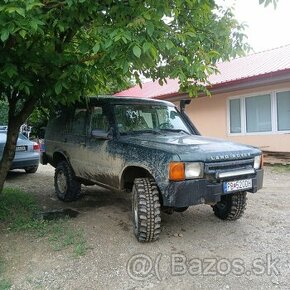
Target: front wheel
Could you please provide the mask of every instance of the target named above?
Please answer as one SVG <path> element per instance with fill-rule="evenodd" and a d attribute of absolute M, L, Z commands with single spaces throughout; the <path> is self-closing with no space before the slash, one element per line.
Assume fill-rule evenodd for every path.
<path fill-rule="evenodd" d="M 159 238 L 161 221 L 160 209 L 159 192 L 156 184 L 154 180 L 147 178 L 137 178 L 134 180 L 133 191 L 132 190 L 133 197 L 132 206 L 133 218 L 134 232 L 136 237 L 138 241 L 143 242 L 151 242 L 156 240 Z"/>
<path fill-rule="evenodd" d="M 237 192 L 237 193 L 226 195 L 221 196 L 221 201 L 214 205 L 213 208 L 214 214 L 219 218 L 223 220 L 236 220 L 240 218 L 243 214 L 246 207 L 246 202 L 247 198 L 246 196 L 247 192 Z"/>
<path fill-rule="evenodd" d="M 81 186 L 80 182 L 76 179 L 73 171 L 68 162 L 64 161 L 63 161 L 59 163 L 58 163 L 56 168 L 55 171 L 54 181 L 55 191 L 58 198 L 63 201 L 73 201 L 79 199 L 81 195 Z"/>

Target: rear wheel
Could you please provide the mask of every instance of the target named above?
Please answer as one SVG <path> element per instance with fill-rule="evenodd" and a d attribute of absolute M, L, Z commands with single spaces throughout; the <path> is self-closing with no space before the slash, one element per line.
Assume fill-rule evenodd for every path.
<path fill-rule="evenodd" d="M 214 205 L 213 208 L 214 214 L 219 218 L 223 220 L 236 220 L 240 218 L 243 214 L 246 207 L 246 202 L 247 198 L 246 196 L 247 192 L 237 192 L 237 193 L 226 195 L 221 196 L 221 201 Z"/>
<path fill-rule="evenodd" d="M 31 174 L 36 173 L 37 169 L 38 169 L 38 165 L 34 165 L 36 166 L 33 166 L 25 168 L 25 172 L 28 174 Z"/>
<path fill-rule="evenodd" d="M 80 182 L 76 179 L 73 171 L 68 162 L 64 161 L 63 161 L 59 163 L 58 163 L 56 168 L 55 171 L 54 181 L 55 191 L 58 198 L 63 201 L 73 201 L 79 199 L 81 195 L 81 186 Z"/>
<path fill-rule="evenodd" d="M 134 232 L 137 239 L 141 242 L 151 242 L 156 240 L 159 238 L 161 221 L 160 210 L 159 192 L 157 186 L 154 180 L 147 178 L 137 178 L 134 180 L 133 191 L 132 190 L 133 197 L 132 206 L 133 218 Z"/>

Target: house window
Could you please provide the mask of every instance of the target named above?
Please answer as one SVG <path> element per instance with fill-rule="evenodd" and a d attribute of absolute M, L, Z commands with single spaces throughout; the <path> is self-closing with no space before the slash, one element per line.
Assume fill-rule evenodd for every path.
<path fill-rule="evenodd" d="M 270 133 L 290 131 L 290 91 L 284 91 L 280 92 L 274 92 L 261 95 L 243 97 L 231 99 L 229 101 L 229 134 L 252 134 L 263 133 L 265 134 Z"/>
<path fill-rule="evenodd" d="M 278 131 L 283 131 L 290 130 L 290 93 L 289 91 L 287 92 L 281 92 L 277 93 L 277 114 L 278 120 L 277 118 L 278 127 Z"/>
<path fill-rule="evenodd" d="M 241 118 L 240 103 L 240 99 L 233 99 L 231 100 L 230 101 L 230 133 L 241 133 Z"/>
<path fill-rule="evenodd" d="M 263 95 L 250 97 L 245 98 L 246 116 L 246 131 L 247 133 L 258 132 L 267 132 L 272 131 L 271 114 L 271 97 L 268 93 L 267 95 Z"/>

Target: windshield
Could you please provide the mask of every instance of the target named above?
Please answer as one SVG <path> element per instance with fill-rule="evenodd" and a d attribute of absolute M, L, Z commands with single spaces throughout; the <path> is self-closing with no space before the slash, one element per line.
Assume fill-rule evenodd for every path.
<path fill-rule="evenodd" d="M 161 105 L 143 104 L 126 104 L 122 105 L 115 105 L 115 112 L 117 124 L 120 134 L 124 134 L 132 132 L 155 131 L 168 131 L 181 132 L 185 133 L 190 134 L 190 130 L 181 117 L 179 112 L 173 107 Z"/>

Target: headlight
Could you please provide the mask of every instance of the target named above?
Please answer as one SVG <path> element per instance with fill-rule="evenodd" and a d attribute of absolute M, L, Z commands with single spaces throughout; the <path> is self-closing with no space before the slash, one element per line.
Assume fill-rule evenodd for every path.
<path fill-rule="evenodd" d="M 169 166 L 169 180 L 174 181 L 182 181 L 186 179 L 192 179 L 199 178 L 203 177 L 203 167 L 204 169 L 203 163 L 197 162 L 188 163 L 180 162 L 171 162 Z"/>
<path fill-rule="evenodd" d="M 185 178 L 188 179 L 199 178 L 203 177 L 203 163 L 197 162 L 193 162 L 195 163 L 185 163 Z"/>
<path fill-rule="evenodd" d="M 262 155 L 258 155 L 260 156 L 255 156 L 254 161 L 254 169 L 260 169 L 262 166 L 263 160 Z"/>

